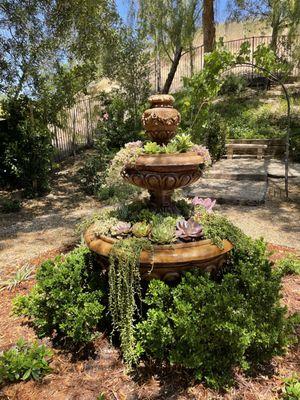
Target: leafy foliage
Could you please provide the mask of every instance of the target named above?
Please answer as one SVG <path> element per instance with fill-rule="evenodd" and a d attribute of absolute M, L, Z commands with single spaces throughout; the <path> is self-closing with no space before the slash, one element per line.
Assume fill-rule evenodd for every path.
<path fill-rule="evenodd" d="M 88 5 L 71 0 L 63 8 L 58 0 L 47 3 L 36 0 L 25 2 L 21 0 L 4 0 L 1 5 L 0 16 L 1 33 L 0 38 L 1 63 L 0 84 L 0 90 L 10 97 L 18 98 L 20 94 L 25 93 L 31 98 L 38 100 L 43 110 L 47 115 L 47 121 L 54 121 L 56 112 L 74 101 L 75 94 L 84 89 L 87 83 L 93 79 L 105 50 L 105 44 L 111 50 L 114 44 L 114 34 L 117 17 L 114 4 L 110 1 L 90 1 Z"/>
<path fill-rule="evenodd" d="M 45 192 L 48 188 L 48 184 L 52 155 L 52 149 L 50 133 L 45 123 L 41 120 L 38 108 L 35 103 L 30 101 L 26 96 L 17 100 L 12 100 L 4 103 L 4 116 L 7 118 L 6 125 L 0 124 L 0 134 L 2 146 L 0 152 L 0 180 L 2 184 L 25 188 L 26 194 L 29 196 L 39 195 Z"/>
<path fill-rule="evenodd" d="M 280 293 L 280 279 L 272 271 L 271 265 L 265 254 L 265 244 L 247 239 L 240 246 L 227 270 L 217 282 L 208 275 L 197 272 L 188 273 L 176 287 L 172 288 L 159 281 L 151 281 L 145 299 L 148 309 L 146 318 L 137 325 L 137 337 L 139 349 L 145 356 L 153 358 L 160 362 L 165 360 L 172 364 L 180 365 L 194 372 L 197 378 L 204 380 L 213 387 L 225 386 L 232 381 L 233 368 L 238 366 L 243 369 L 249 369 L 252 365 L 269 360 L 273 355 L 281 353 L 286 343 L 284 309 L 279 305 Z"/>
<path fill-rule="evenodd" d="M 155 59 L 161 56 L 171 62 L 169 73 L 162 90 L 163 93 L 168 93 L 170 89 L 180 59 L 185 50 L 192 50 L 193 41 L 196 30 L 200 23 L 200 15 L 201 3 L 196 0 L 192 0 L 188 2 L 184 2 L 177 0 L 171 3 L 165 0 L 139 0 L 137 3 L 137 17 L 142 31 L 147 39 L 149 36 L 153 48 Z"/>
<path fill-rule="evenodd" d="M 17 199 L 12 199 L 8 198 L 6 199 L 2 199 L 0 203 L 0 209 L 2 213 L 11 213 L 20 211 L 21 207 L 22 207 L 21 202 Z"/>
<path fill-rule="evenodd" d="M 38 342 L 28 343 L 23 339 L 19 339 L 16 346 L 0 354 L 0 384 L 19 381 L 19 380 L 26 381 L 31 379 L 38 380 L 51 371 L 49 365 L 49 361 L 53 352 L 44 345 L 39 345 Z"/>
<path fill-rule="evenodd" d="M 276 267 L 278 271 L 282 276 L 294 274 L 300 275 L 300 259 L 297 255 L 291 254 L 290 254 L 280 260 L 276 263 Z"/>
<path fill-rule="evenodd" d="M 283 400 L 298 400 L 300 397 L 300 382 L 299 378 L 295 376 L 296 377 L 293 377 L 285 379 L 285 385 L 283 391 Z"/>
<path fill-rule="evenodd" d="M 94 338 L 98 324 L 102 320 L 104 308 L 103 301 L 102 281 L 98 273 L 94 272 L 92 260 L 92 256 L 87 248 L 78 248 L 71 252 L 65 257 L 58 257 L 53 261 L 49 260 L 43 263 L 37 272 L 36 278 L 37 283 L 28 295 L 23 296 L 19 296 L 14 299 L 14 312 L 18 315 L 23 315 L 28 317 L 36 330 L 39 337 L 49 336 L 60 341 L 64 340 L 67 344 L 72 345 L 84 344 L 89 342 Z"/>
<path fill-rule="evenodd" d="M 4 281 L 0 279 L 0 292 L 5 289 L 9 290 L 13 290 L 15 288 L 23 282 L 29 280 L 33 278 L 34 267 L 28 264 L 26 264 L 19 268 L 18 270 L 13 276 Z"/>
<path fill-rule="evenodd" d="M 138 310 L 136 301 L 141 299 L 140 277 L 139 264 L 140 255 L 142 250 L 151 250 L 151 245 L 147 239 L 129 238 L 115 242 L 109 256 L 109 310 L 112 318 L 113 328 L 120 334 L 121 348 L 126 362 L 130 365 L 136 361 L 137 355 L 135 350 L 134 327 L 135 316 Z"/>
<path fill-rule="evenodd" d="M 207 147 L 215 161 L 225 153 L 225 140 L 228 135 L 233 138 L 250 137 L 281 136 L 286 123 L 285 117 L 279 124 L 278 111 L 272 113 L 272 107 L 268 104 L 261 104 L 258 98 L 248 100 L 244 92 L 240 91 L 244 86 L 244 82 L 240 86 L 241 78 L 235 77 L 234 80 L 228 76 L 227 71 L 238 63 L 249 62 L 250 47 L 248 42 L 243 43 L 238 53 L 234 55 L 224 48 L 221 40 L 214 51 L 205 56 L 205 62 L 203 70 L 189 78 L 184 78 L 184 89 L 176 95 L 178 107 L 181 112 L 183 129 L 192 135 L 194 143 L 202 143 Z M 269 47 L 262 45 L 257 47 L 252 60 L 257 66 L 257 74 L 268 77 L 268 70 L 281 78 L 286 76 L 292 65 L 279 59 Z M 218 97 L 220 94 L 229 92 L 229 96 Z M 235 94 L 235 98 L 230 95 Z M 214 102 L 215 98 L 219 100 Z"/>

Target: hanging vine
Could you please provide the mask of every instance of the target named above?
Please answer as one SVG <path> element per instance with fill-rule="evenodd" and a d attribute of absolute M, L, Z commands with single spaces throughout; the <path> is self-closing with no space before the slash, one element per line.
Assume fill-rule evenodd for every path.
<path fill-rule="evenodd" d="M 152 246 L 149 240 L 144 238 L 129 238 L 122 240 L 118 240 L 114 245 L 110 253 L 109 260 L 110 264 L 109 273 L 109 307 L 112 319 L 113 327 L 120 335 L 121 347 L 125 360 L 128 365 L 132 365 L 136 361 L 137 355 L 135 350 L 134 327 L 134 320 L 135 316 L 138 311 L 138 303 L 141 299 L 140 270 L 139 272 L 140 261 L 140 255 L 143 250 L 147 250 L 153 252 Z"/>

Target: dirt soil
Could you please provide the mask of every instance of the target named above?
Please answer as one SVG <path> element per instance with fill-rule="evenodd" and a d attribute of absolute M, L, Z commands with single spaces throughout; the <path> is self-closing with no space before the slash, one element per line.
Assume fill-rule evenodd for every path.
<path fill-rule="evenodd" d="M 275 358 L 270 366 L 253 377 L 248 377 L 236 371 L 236 386 L 227 392 L 220 393 L 208 389 L 201 384 L 194 382 L 189 375 L 177 370 L 164 367 L 142 366 L 134 376 L 127 373 L 121 360 L 117 349 L 111 346 L 105 334 L 95 342 L 95 356 L 84 360 L 75 360 L 68 354 L 56 350 L 51 365 L 54 371 L 40 382 L 23 382 L 6 386 L 0 390 L 0 400 L 97 400 L 98 395 L 103 394 L 105 399 L 125 400 L 142 399 L 162 399 L 179 400 L 183 399 L 216 400 L 270 400 L 281 398 L 283 379 L 300 373 L 300 349 L 298 345 L 290 349 L 286 356 Z M 85 153 L 65 163 L 61 172 L 54 176 L 52 192 L 44 198 L 25 201 L 21 212 L 0 216 L 0 237 L 1 241 L 0 266 L 1 277 L 12 274 L 21 264 L 39 265 L 44 259 L 51 258 L 60 253 L 70 250 L 78 239 L 74 233 L 74 227 L 81 218 L 89 215 L 101 207 L 100 203 L 85 194 L 80 190 L 76 173 L 85 157 Z M 287 253 L 296 250 L 281 245 L 289 225 L 285 216 L 290 207 L 295 207 L 298 203 L 287 203 L 277 200 L 265 204 L 264 210 L 271 206 L 273 210 L 262 213 L 260 206 L 251 212 L 245 207 L 235 207 L 232 220 L 245 221 L 245 230 L 254 237 L 258 234 L 257 223 L 263 215 L 263 229 L 259 229 L 268 240 L 268 232 L 274 230 L 274 219 L 268 215 L 276 215 L 276 224 L 285 228 L 281 230 L 281 235 L 274 238 L 274 244 L 269 246 L 274 252 L 273 259 L 281 258 Z M 34 283 L 33 279 L 23 283 L 12 291 L 5 290 L 0 293 L 0 351 L 10 348 L 21 336 L 31 341 L 35 336 L 34 331 L 26 324 L 24 319 L 11 315 L 11 300 L 19 293 L 27 293 Z M 291 275 L 283 279 L 283 303 L 287 305 L 290 313 L 300 311 L 300 277 Z M 296 241 L 288 241 L 284 244 L 295 248 Z"/>

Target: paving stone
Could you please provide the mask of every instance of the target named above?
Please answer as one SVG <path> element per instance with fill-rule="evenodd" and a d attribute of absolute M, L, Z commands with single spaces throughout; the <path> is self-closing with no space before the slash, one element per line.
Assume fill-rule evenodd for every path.
<path fill-rule="evenodd" d="M 261 181 L 266 181 L 267 177 L 266 166 L 267 160 L 247 159 L 223 159 L 214 164 L 207 174 L 207 178 L 212 179 L 234 180 Z"/>
<path fill-rule="evenodd" d="M 267 191 L 267 181 L 238 180 L 218 179 L 208 179 L 202 178 L 194 185 L 185 189 L 185 194 L 189 197 L 199 196 L 200 197 L 208 197 L 217 199 L 218 203 L 249 205 L 257 205 L 264 204 Z"/>
<path fill-rule="evenodd" d="M 283 161 L 277 160 L 271 159 L 273 160 L 269 160 L 266 166 L 268 176 L 276 178 L 281 178 L 285 176 L 285 165 Z M 289 165 L 289 177 L 292 178 L 299 178 L 300 176 L 300 163 L 292 163 L 290 164 Z"/>

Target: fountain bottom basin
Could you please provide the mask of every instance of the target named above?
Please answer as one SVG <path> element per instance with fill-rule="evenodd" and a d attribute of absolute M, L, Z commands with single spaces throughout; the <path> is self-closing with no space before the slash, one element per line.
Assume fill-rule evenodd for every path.
<path fill-rule="evenodd" d="M 210 239 L 193 242 L 181 243 L 166 245 L 153 245 L 153 252 L 147 251 L 142 251 L 140 258 L 140 270 L 142 279 L 146 280 L 155 279 L 160 279 L 166 281 L 176 281 L 186 271 L 197 268 L 203 271 L 210 272 L 219 270 L 225 262 L 228 255 L 233 246 L 228 240 L 223 240 L 223 247 L 222 249 L 213 244 Z M 104 236 L 96 236 L 91 227 L 86 232 L 84 236 L 85 241 L 90 250 L 98 255 L 99 263 L 102 268 L 109 268 L 108 260 L 110 251 L 116 240 L 110 237 Z"/>

